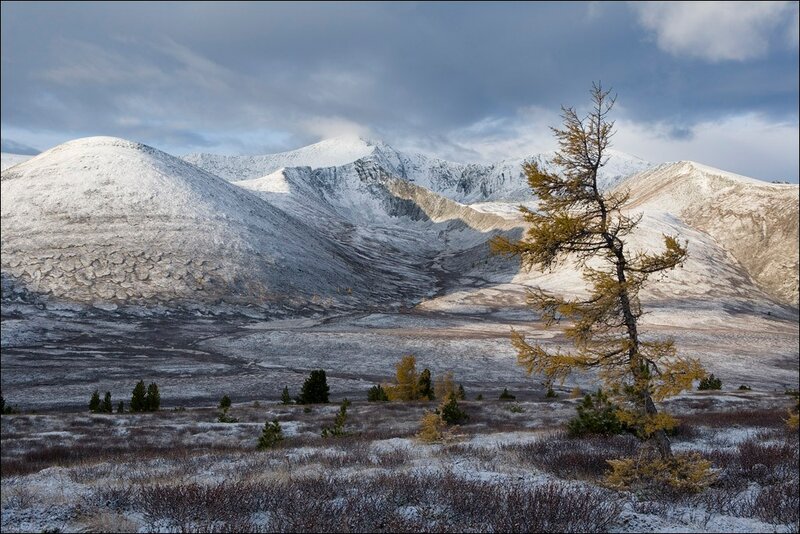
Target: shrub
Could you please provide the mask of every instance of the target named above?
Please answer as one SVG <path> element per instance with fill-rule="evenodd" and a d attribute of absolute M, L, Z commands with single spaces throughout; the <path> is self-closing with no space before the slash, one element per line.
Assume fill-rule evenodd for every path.
<path fill-rule="evenodd" d="M 347 419 L 347 408 L 351 403 L 346 397 L 342 403 L 338 412 L 335 418 L 333 427 L 324 427 L 321 433 L 322 437 L 336 437 L 345 435 L 344 426 Z"/>
<path fill-rule="evenodd" d="M 508 406 L 508 410 L 512 413 L 523 413 L 526 411 L 525 410 L 521 405 L 517 404 L 512 404 Z"/>
<path fill-rule="evenodd" d="M 447 401 L 440 408 L 441 418 L 444 423 L 450 425 L 457 425 L 468 419 L 468 415 L 460 409 L 455 395 L 451 395 Z"/>
<path fill-rule="evenodd" d="M 140 380 L 136 385 L 133 390 L 132 396 L 130 404 L 130 412 L 141 412 L 145 411 L 147 407 L 146 396 L 146 389 L 143 381 Z"/>
<path fill-rule="evenodd" d="M 221 399 L 219 403 L 219 408 L 225 410 L 229 409 L 231 406 L 232 402 L 229 396 L 226 393 Z"/>
<path fill-rule="evenodd" d="M 743 391 L 751 391 L 752 389 L 752 388 L 746 385 L 740 385 L 738 389 L 738 390 Z"/>
<path fill-rule="evenodd" d="M 699 381 L 698 390 L 720 390 L 722 383 L 720 379 L 715 377 L 713 373 Z"/>
<path fill-rule="evenodd" d="M 508 392 L 507 388 L 504 388 L 503 392 L 499 395 L 499 400 L 512 400 L 516 399 L 515 395 L 512 394 Z"/>
<path fill-rule="evenodd" d="M 4 397 L 0 393 L 0 414 L 6 415 L 11 414 L 15 414 L 19 413 L 19 408 L 15 405 L 6 404 Z"/>
<path fill-rule="evenodd" d="M 435 399 L 435 394 L 433 388 L 430 369 L 425 368 L 419 376 L 417 394 L 417 398 L 431 401 Z"/>
<path fill-rule="evenodd" d="M 327 383 L 326 375 L 324 370 L 313 370 L 305 381 L 302 387 L 299 402 L 301 404 L 329 403 L 329 387 Z"/>
<path fill-rule="evenodd" d="M 570 398 L 575 399 L 579 398 L 582 396 L 582 392 L 580 388 L 581 387 L 576 386 L 571 390 L 570 397 Z"/>
<path fill-rule="evenodd" d="M 218 416 L 218 422 L 223 423 L 237 423 L 240 419 L 232 417 L 228 413 L 230 407 L 226 407 L 221 410 Z"/>
<path fill-rule="evenodd" d="M 625 490 L 642 491 L 653 494 L 668 492 L 681 494 L 690 493 L 698 493 L 714 482 L 716 476 L 711 470 L 711 462 L 701 457 L 699 453 L 685 453 L 676 455 L 670 459 L 663 459 L 651 452 L 643 451 L 635 458 L 624 458 L 616 460 L 607 460 L 612 469 L 606 478 L 606 483 L 612 488 Z"/>
<path fill-rule="evenodd" d="M 790 430 L 797 431 L 800 426 L 800 393 L 799 395 L 796 389 L 792 394 L 795 398 L 795 408 L 793 412 L 791 409 L 788 412 L 788 418 L 785 420 L 786 424 Z"/>
<path fill-rule="evenodd" d="M 98 390 L 95 390 L 90 399 L 89 404 L 89 408 L 90 412 L 94 413 L 98 413 L 100 410 L 101 402 Z"/>
<path fill-rule="evenodd" d="M 559 396 L 558 395 L 551 386 L 548 386 L 548 388 L 545 395 L 546 398 L 556 398 Z"/>
<path fill-rule="evenodd" d="M 11 405 L 6 405 L 5 399 L 3 397 L 1 393 L 0 395 L 0 414 L 12 414 L 17 413 L 17 411 L 16 407 L 12 407 Z"/>
<path fill-rule="evenodd" d="M 120 400 L 117 406 L 117 413 L 121 414 L 122 413 L 124 412 L 124 402 Z"/>
<path fill-rule="evenodd" d="M 607 395 L 599 388 L 596 393 L 591 395 L 587 394 L 576 408 L 577 415 L 568 422 L 568 432 L 570 436 L 577 437 L 590 434 L 607 435 L 620 434 L 629 430 L 626 424 L 620 421 L 617 414 L 619 407 L 610 401 Z"/>
<path fill-rule="evenodd" d="M 425 442 L 434 442 L 442 439 L 442 430 L 444 426 L 442 419 L 438 413 L 426 411 L 423 416 L 420 422 L 420 429 L 416 437 Z"/>
<path fill-rule="evenodd" d="M 478 394 L 476 397 L 477 402 L 478 401 L 482 401 L 483 400 L 483 396 L 482 394 Z"/>
<path fill-rule="evenodd" d="M 104 399 L 100 407 L 100 411 L 106 413 L 113 413 L 113 407 L 110 392 L 106 391 L 104 397 Z"/>
<path fill-rule="evenodd" d="M 291 404 L 292 402 L 288 388 L 288 386 L 284 386 L 281 397 L 282 404 L 287 405 Z"/>
<path fill-rule="evenodd" d="M 388 401 L 389 397 L 383 387 L 379 383 L 369 389 L 368 394 L 368 401 L 373 402 L 381 402 Z"/>
<path fill-rule="evenodd" d="M 259 438 L 257 448 L 260 450 L 265 450 L 274 447 L 277 443 L 283 439 L 282 431 L 278 421 L 274 420 L 272 423 L 266 422 L 261 435 Z"/>

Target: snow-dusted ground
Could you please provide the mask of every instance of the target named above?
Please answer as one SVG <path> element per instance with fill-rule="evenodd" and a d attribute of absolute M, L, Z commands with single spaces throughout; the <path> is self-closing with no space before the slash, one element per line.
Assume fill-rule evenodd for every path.
<path fill-rule="evenodd" d="M 357 397 L 349 409 L 344 438 L 321 439 L 320 428 L 331 424 L 339 405 L 285 406 L 272 402 L 242 403 L 234 390 L 230 414 L 238 423 L 218 423 L 216 409 L 163 410 L 156 414 L 99 415 L 54 413 L 2 416 L 2 531 L 150 531 L 208 530 L 212 524 L 237 530 L 346 530 L 339 521 L 348 516 L 351 531 L 374 531 L 376 524 L 389 520 L 388 531 L 453 530 L 498 528 L 500 518 L 480 514 L 496 504 L 485 499 L 505 498 L 500 490 L 530 491 L 548 486 L 588 497 L 593 507 L 604 507 L 606 516 L 594 516 L 595 523 L 574 523 L 570 530 L 581 531 L 591 524 L 611 532 L 791 532 L 797 530 L 797 512 L 791 510 L 797 484 L 797 437 L 784 430 L 782 419 L 790 400 L 787 396 L 756 393 L 693 393 L 670 403 L 670 410 L 682 417 L 684 425 L 672 442 L 676 451 L 699 451 L 712 461 L 720 481 L 701 494 L 668 495 L 611 491 L 602 488 L 605 459 L 633 454 L 637 445 L 632 436 L 572 440 L 563 435 L 563 423 L 574 414 L 575 400 L 497 402 L 497 391 L 484 401 L 465 401 L 460 404 L 470 417 L 464 425 L 450 429 L 444 442 L 426 445 L 414 437 L 427 403 L 368 403 Z M 532 530 L 539 515 L 556 514 L 552 506 L 563 506 L 575 518 L 561 518 L 544 530 L 559 531 L 586 511 L 574 502 L 547 501 L 535 515 L 522 514 L 517 529 Z M 278 448 L 263 452 L 254 451 L 264 421 L 278 420 L 285 438 Z M 768 498 L 774 491 L 786 492 L 776 500 Z M 500 512 L 510 518 L 514 510 Z"/>
<path fill-rule="evenodd" d="M 3 397 L 24 410 L 83 411 L 94 388 L 127 399 L 135 381 L 157 381 L 165 407 L 189 406 L 208 419 L 181 421 L 179 412 L 158 415 L 155 427 L 138 417 L 112 418 L 56 414 L 3 419 L 3 456 L 42 444 L 80 445 L 96 434 L 121 439 L 138 434 L 170 447 L 248 446 L 266 417 L 279 417 L 289 438 L 316 438 L 321 415 L 333 419 L 334 405 L 310 414 L 253 408 L 239 425 L 221 424 L 197 406 L 211 406 L 226 392 L 241 402 L 274 403 L 285 385 L 296 393 L 311 369 L 326 369 L 333 398 L 363 399 L 371 384 L 390 380 L 397 360 L 409 353 L 436 375 L 452 370 L 469 395 L 494 399 L 505 386 L 519 396 L 521 413 L 498 403 L 472 406 L 474 416 L 458 450 L 448 446 L 419 447 L 410 439 L 423 408 L 355 406 L 352 410 L 382 432 L 367 447 L 388 453 L 399 447 L 399 462 L 413 468 L 447 469 L 466 480 L 542 482 L 553 477 L 524 463 L 520 451 L 503 458 L 503 445 L 520 446 L 540 439 L 571 412 L 572 404 L 544 403 L 540 377 L 525 377 L 507 338 L 512 327 L 551 347 L 565 342 L 558 328 L 546 329 L 524 305 L 527 288 L 538 287 L 569 295 L 583 295 L 585 286 L 574 264 L 546 273 L 521 271 L 517 261 L 490 255 L 486 240 L 501 233 L 518 239 L 524 230 L 516 206 L 536 207 L 517 160 L 488 165 L 465 165 L 397 151 L 382 142 L 348 138 L 333 140 L 285 154 L 249 157 L 187 156 L 184 161 L 142 145 L 114 138 L 91 138 L 67 143 L 2 172 L 2 246 L 3 292 L 0 366 Z M 800 355 L 797 301 L 797 187 L 762 184 L 689 162 L 656 166 L 616 152 L 601 177 L 603 188 L 626 187 L 643 219 L 629 246 L 634 250 L 657 250 L 664 232 L 688 241 L 689 261 L 644 292 L 643 336 L 674 336 L 679 353 L 696 357 L 723 382 L 725 394 L 711 402 L 733 413 L 780 401 L 786 388 L 798 388 Z M 55 467 L 3 483 L 3 531 L 51 528 L 109 530 L 114 520 L 130 530 L 160 527 L 140 514 L 117 510 L 87 526 L 72 504 L 79 498 L 94 499 L 112 477 L 93 472 L 111 468 L 105 460 L 97 468 Z M 612 531 L 775 531 L 786 526 L 707 510 L 705 505 L 650 506 L 634 499 L 624 505 Z M 200 455 L 180 477 L 205 483 L 227 480 L 244 467 L 264 467 L 236 450 L 229 458 Z M 297 441 L 289 459 L 311 457 L 302 472 L 319 473 L 318 464 L 337 464 L 344 474 L 380 468 L 381 460 L 360 459 L 360 468 L 324 457 L 350 454 Z M 729 448 L 746 433 L 740 430 L 714 442 L 704 435 L 678 445 L 683 448 Z M 147 464 L 135 468 L 140 478 L 177 474 L 157 450 Z M 575 386 L 595 388 L 593 376 L 576 376 L 557 388 L 564 397 Z M 707 396 L 688 395 L 676 403 L 686 413 L 709 401 Z M 410 506 L 405 512 L 414 517 L 430 512 Z M 266 459 L 270 467 L 288 461 L 281 456 Z M 549 166 L 547 154 L 526 158 Z M 741 383 L 754 389 L 749 394 L 735 392 Z M 419 523 L 402 523 L 406 530 L 422 528 Z"/>
<path fill-rule="evenodd" d="M 120 397 L 139 379 L 158 380 L 166 405 L 196 405 L 220 397 L 234 385 L 242 400 L 277 399 L 284 385 L 297 390 L 311 369 L 325 368 L 334 395 L 359 395 L 373 384 L 393 376 L 395 363 L 405 354 L 415 354 L 420 365 L 437 372 L 453 370 L 467 388 L 476 393 L 512 387 L 535 397 L 541 395 L 540 378 L 524 376 L 508 338 L 511 326 L 545 344 L 564 343 L 557 328 L 545 329 L 528 310 L 510 308 L 491 313 L 491 308 L 453 313 L 427 312 L 346 314 L 266 321 L 237 315 L 198 315 L 199 311 L 180 314 L 144 316 L 129 310 L 104 311 L 40 310 L 28 303 L 3 306 L 2 348 L 2 389 L 4 396 L 28 408 L 83 407 L 89 384 Z M 798 322 L 733 310 L 722 314 L 710 308 L 657 308 L 643 328 L 645 336 L 674 336 L 680 353 L 697 357 L 732 390 L 744 383 L 760 391 L 781 391 L 798 386 Z M 577 375 L 561 388 L 569 392 L 575 383 L 590 388 L 594 377 Z"/>

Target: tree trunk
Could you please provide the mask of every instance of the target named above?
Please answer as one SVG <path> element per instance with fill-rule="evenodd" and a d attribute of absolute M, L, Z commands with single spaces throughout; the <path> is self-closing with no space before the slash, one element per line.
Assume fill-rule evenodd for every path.
<path fill-rule="evenodd" d="M 652 439 L 663 460 L 671 460 L 673 456 L 671 449 L 671 443 L 664 429 L 659 429 L 651 435 L 649 439 Z M 648 392 L 645 392 L 645 401 L 646 413 L 649 415 L 656 415 L 658 412 Z"/>
<path fill-rule="evenodd" d="M 629 359 L 634 375 L 638 379 L 642 365 L 641 358 L 638 352 L 639 342 L 638 337 L 637 320 L 633 313 L 627 291 L 623 288 L 620 294 L 620 302 L 629 338 L 632 344 L 629 350 Z M 670 441 L 663 429 L 659 429 L 647 438 L 654 442 L 663 460 L 669 460 L 673 458 Z M 617 258 L 617 277 L 620 284 L 626 284 L 625 267 L 625 257 L 621 247 L 612 247 Z M 643 398 L 645 415 L 655 416 L 658 412 L 647 388 L 640 392 Z"/>

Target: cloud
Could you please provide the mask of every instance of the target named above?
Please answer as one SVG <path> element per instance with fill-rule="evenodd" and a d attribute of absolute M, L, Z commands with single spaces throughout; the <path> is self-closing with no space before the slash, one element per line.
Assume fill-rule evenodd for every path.
<path fill-rule="evenodd" d="M 726 61 L 743 61 L 762 57 L 766 55 L 771 45 L 785 47 L 786 43 L 791 43 L 791 34 L 796 32 L 798 7 L 796 2 L 638 2 L 630 4 L 637 13 L 640 24 L 656 34 L 657 47 L 673 55 L 695 57 L 713 62 Z M 784 35 L 785 39 L 774 39 L 775 34 Z M 797 47 L 796 38 L 792 46 Z"/>
<path fill-rule="evenodd" d="M 320 139 L 343 136 L 358 136 L 369 137 L 371 133 L 370 129 L 353 121 L 340 117 L 332 116 L 334 117 L 313 117 L 306 119 L 301 122 L 301 126 L 305 132 Z"/>
<path fill-rule="evenodd" d="M 11 139 L 2 139 L 0 142 L 0 152 L 25 155 L 38 155 L 40 151 L 25 144 L 17 142 Z"/>
<path fill-rule="evenodd" d="M 732 28 L 725 14 L 679 17 L 672 12 L 702 11 L 703 6 L 631 7 L 621 3 L 483 3 L 464 5 L 449 3 L 354 3 L 330 4 L 252 3 L 44 3 L 2 2 L 0 103 L 2 136 L 44 149 L 74 137 L 110 135 L 137 140 L 177 154 L 198 150 L 249 154 L 292 149 L 335 135 L 378 136 L 397 148 L 418 150 L 460 161 L 489 161 L 555 149 L 549 126 L 560 124 L 559 106 L 586 103 L 592 80 L 601 80 L 616 90 L 627 108 L 620 115 L 638 124 L 664 125 L 662 142 L 695 139 L 697 124 L 754 113 L 770 123 L 798 121 L 797 8 L 790 4 L 739 4 L 729 10 L 748 23 Z M 641 42 L 648 9 L 661 9 L 650 22 L 657 28 L 690 24 L 683 39 L 697 45 L 697 33 L 706 32 L 725 43 L 721 57 L 729 57 L 739 44 L 726 36 L 732 32 L 750 42 L 750 32 L 759 38 L 747 50 L 762 54 L 757 61 L 698 61 L 681 52 L 674 56 Z M 797 160 L 797 149 L 784 153 L 783 162 Z M 707 55 L 709 44 L 701 40 L 697 48 Z"/>
<path fill-rule="evenodd" d="M 776 121 L 758 113 L 747 113 L 713 120 L 700 122 L 690 126 L 676 126 L 665 122 L 645 123 L 628 120 L 617 121 L 617 133 L 614 139 L 614 146 L 620 150 L 635 154 L 654 163 L 683 160 L 691 160 L 750 177 L 767 180 L 786 180 L 797 183 L 799 173 L 797 153 L 800 145 L 800 132 L 797 121 Z M 676 128 L 687 133 L 677 137 L 674 133 Z"/>
<path fill-rule="evenodd" d="M 775 120 L 763 114 L 747 113 L 689 124 L 676 124 L 668 121 L 642 122 L 628 116 L 622 107 L 616 110 L 615 134 L 612 141 L 614 149 L 637 156 L 653 163 L 683 160 L 692 160 L 732 172 L 763 180 L 786 180 L 796 183 L 799 175 L 797 152 L 800 145 L 800 131 L 797 120 L 787 121 Z M 405 146 L 429 154 L 459 161 L 491 162 L 556 150 L 558 147 L 550 127 L 561 127 L 562 118 L 553 111 L 536 107 L 519 109 L 515 116 L 509 118 L 487 117 L 465 128 L 452 131 L 441 139 L 431 141 L 422 146 L 410 143 Z"/>

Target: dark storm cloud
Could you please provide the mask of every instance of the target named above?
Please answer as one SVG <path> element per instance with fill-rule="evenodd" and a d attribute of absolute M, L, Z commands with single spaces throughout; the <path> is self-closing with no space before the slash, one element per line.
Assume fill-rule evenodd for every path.
<path fill-rule="evenodd" d="M 45 132 L 49 139 L 104 134 L 132 138 L 177 152 L 196 150 L 248 152 L 290 148 L 343 132 L 369 132 L 393 142 L 415 139 L 451 155 L 483 155 L 470 143 L 516 135 L 524 109 L 558 110 L 561 104 L 583 104 L 592 80 L 602 80 L 619 92 L 619 112 L 629 121 L 658 124 L 677 138 L 691 138 L 693 125 L 745 113 L 756 114 L 768 120 L 797 122 L 798 75 L 796 47 L 784 46 L 745 62 L 681 57 L 679 45 L 661 40 L 658 26 L 625 4 L 324 3 L 2 3 L 2 134 L 34 144 Z"/>

